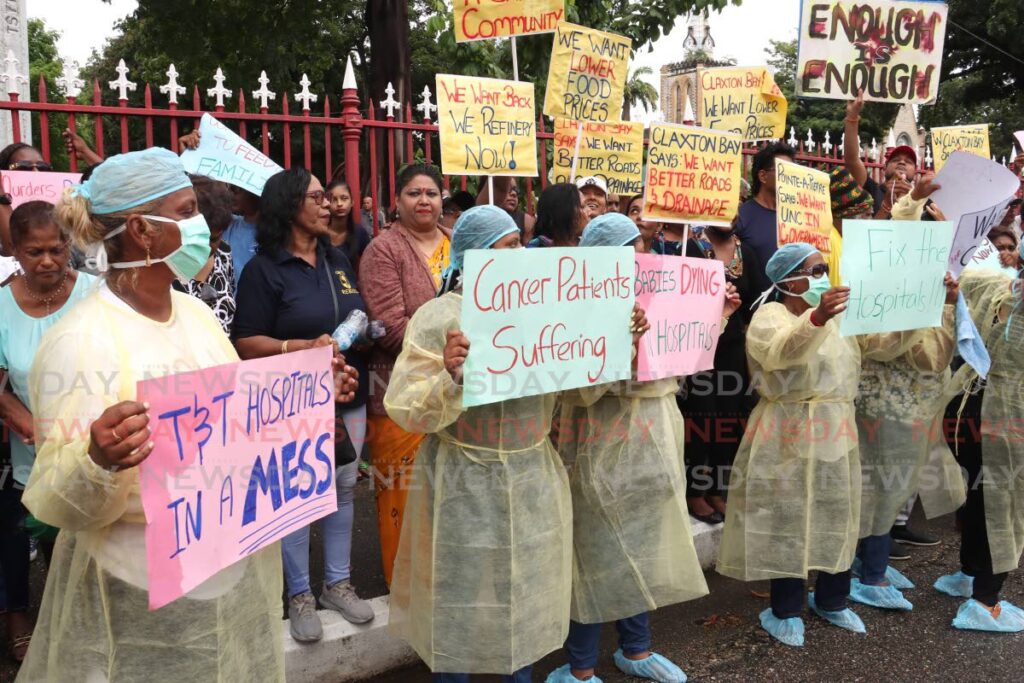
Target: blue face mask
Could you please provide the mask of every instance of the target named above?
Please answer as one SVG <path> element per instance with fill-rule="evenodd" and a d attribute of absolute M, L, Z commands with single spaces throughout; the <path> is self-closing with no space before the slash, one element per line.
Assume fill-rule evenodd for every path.
<path fill-rule="evenodd" d="M 784 294 L 791 296 L 799 296 L 812 307 L 817 307 L 821 301 L 822 295 L 831 288 L 831 283 L 827 276 L 823 275 L 821 277 L 805 276 L 784 279 L 776 283 L 776 288 Z M 784 282 L 791 282 L 800 280 L 808 280 L 808 290 L 801 294 L 796 294 L 777 286 Z"/>
<path fill-rule="evenodd" d="M 177 223 L 180 233 L 181 245 L 167 256 L 148 260 L 112 263 L 110 267 L 121 269 L 138 267 L 163 262 L 180 281 L 191 281 L 204 267 L 210 257 L 210 231 L 205 218 L 201 213 L 186 219 L 175 220 L 160 216 L 142 216 L 147 220 L 166 223 Z M 125 224 L 107 234 L 104 241 L 124 231 L 128 225 Z"/>

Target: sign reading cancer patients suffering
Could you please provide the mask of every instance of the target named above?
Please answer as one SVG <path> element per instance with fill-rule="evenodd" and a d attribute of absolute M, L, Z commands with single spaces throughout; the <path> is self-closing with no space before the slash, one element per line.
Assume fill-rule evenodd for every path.
<path fill-rule="evenodd" d="M 62 195 L 65 189 L 80 182 L 81 174 L 77 173 L 44 172 L 28 171 L 11 171 L 5 170 L 0 173 L 0 182 L 3 192 L 11 197 L 11 206 L 13 210 L 25 202 L 40 200 L 55 204 Z"/>
<path fill-rule="evenodd" d="M 932 128 L 931 133 L 932 154 L 934 161 L 934 168 L 937 173 L 946 163 L 953 152 L 960 151 L 969 153 L 987 160 L 991 159 L 988 124 L 981 124 L 969 126 Z"/>
<path fill-rule="evenodd" d="M 684 376 L 713 368 L 715 354 L 721 329 L 726 283 L 723 264 L 719 260 L 636 253 L 634 286 L 637 304 L 644 309 L 651 328 L 640 340 L 636 380 L 641 382 L 668 377 Z"/>
<path fill-rule="evenodd" d="M 554 248 L 531 250 L 471 250 L 466 253 L 463 279 L 462 330 L 471 343 L 463 380 L 463 405 L 467 407 L 627 379 L 631 373 L 631 335 L 629 331 L 635 295 L 633 288 L 634 252 L 633 248 Z"/>
<path fill-rule="evenodd" d="M 830 177 L 827 173 L 776 158 L 775 172 L 778 245 L 799 242 L 809 243 L 826 255 L 831 252 L 830 236 L 833 225 L 830 191 Z"/>
<path fill-rule="evenodd" d="M 236 186 L 260 197 L 267 179 L 284 169 L 209 114 L 203 114 L 199 126 L 200 140 L 198 148 L 184 151 L 181 155 L 182 163 L 188 173 L 205 176 Z"/>
<path fill-rule="evenodd" d="M 668 124 L 652 124 L 650 132 L 643 215 L 645 220 L 679 223 L 700 223 L 705 225 L 728 226 L 738 211 L 741 168 L 742 137 L 734 134 L 698 128 Z"/>
<path fill-rule="evenodd" d="M 580 146 L 576 169 L 577 176 L 595 176 L 605 180 L 610 193 L 626 196 L 637 194 L 643 189 L 643 150 L 644 124 L 639 122 L 626 122 L 603 124 L 589 123 L 582 124 L 583 136 Z M 576 141 L 579 124 L 568 119 L 555 118 L 554 135 L 553 179 L 556 184 L 570 182 L 573 158 L 576 148 Z"/>
<path fill-rule="evenodd" d="M 844 284 L 850 287 L 850 299 L 840 324 L 841 336 L 903 331 L 940 326 L 946 295 L 944 283 L 953 233 L 953 223 L 946 222 L 845 220 L 843 226 L 843 249 L 840 268 Z"/>
<path fill-rule="evenodd" d="M 536 121 L 534 110 L 534 88 L 533 83 L 439 74 L 435 77 L 438 97 L 438 121 L 443 173 L 457 175 L 537 176 Z"/>
<path fill-rule="evenodd" d="M 463 42 L 532 34 L 549 33 L 555 31 L 556 25 L 564 19 L 565 13 L 564 0 L 454 0 L 454 25 L 456 42 Z"/>
<path fill-rule="evenodd" d="M 799 36 L 796 94 L 802 97 L 853 100 L 862 89 L 866 101 L 927 104 L 935 101 L 938 91 L 947 20 L 948 6 L 942 2 L 873 0 L 866 2 L 855 0 L 832 0 L 825 2 L 802 0 Z"/>
<path fill-rule="evenodd" d="M 335 472 L 335 395 L 330 346 L 141 381 L 137 384 L 138 400 L 148 402 L 155 448 L 139 469 L 142 502 L 147 522 L 145 529 L 150 609 L 157 609 L 195 589 L 219 572 L 241 571 L 230 566 L 284 536 L 336 510 Z"/>
<path fill-rule="evenodd" d="M 766 140 L 775 140 L 785 137 L 788 103 L 766 67 L 727 67 L 729 68 L 698 69 L 698 107 L 701 125 L 711 129 L 739 134 L 746 142 Z"/>
<path fill-rule="evenodd" d="M 624 90 L 631 53 L 632 42 L 630 38 L 562 22 L 555 31 L 549 69 L 543 113 L 550 117 L 563 117 L 579 121 L 605 123 L 620 121 L 624 98 Z"/>

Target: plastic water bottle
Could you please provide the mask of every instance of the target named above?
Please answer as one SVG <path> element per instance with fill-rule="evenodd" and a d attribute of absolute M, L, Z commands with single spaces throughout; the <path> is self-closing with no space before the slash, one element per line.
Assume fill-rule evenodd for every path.
<path fill-rule="evenodd" d="M 368 319 L 366 313 L 361 310 L 356 309 L 351 311 L 344 321 L 339 325 L 332 335 L 332 337 L 338 346 L 339 350 L 344 351 L 348 349 L 366 332 L 368 324 Z"/>

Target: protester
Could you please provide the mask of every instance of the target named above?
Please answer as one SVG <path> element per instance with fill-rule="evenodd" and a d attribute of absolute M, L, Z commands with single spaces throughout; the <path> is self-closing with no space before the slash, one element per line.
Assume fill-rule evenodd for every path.
<path fill-rule="evenodd" d="M 223 239 L 223 233 L 232 220 L 231 208 L 234 200 L 228 185 L 204 176 L 191 176 L 199 210 L 206 220 L 211 236 L 210 244 L 211 256 L 196 277 L 186 282 L 175 280 L 172 286 L 204 302 L 210 307 L 225 333 L 230 336 L 236 306 L 235 300 L 236 288 L 230 246 Z"/>
<path fill-rule="evenodd" d="M 50 164 L 46 162 L 38 149 L 26 143 L 18 142 L 7 145 L 0 152 L 0 170 L 34 171 L 45 172 L 53 170 Z"/>
<path fill-rule="evenodd" d="M 576 185 L 580 192 L 584 211 L 588 219 L 592 219 L 604 214 L 609 210 L 607 185 L 604 179 L 593 175 L 577 179 Z M 612 208 L 614 212 L 618 208 Z"/>
<path fill-rule="evenodd" d="M 829 173 L 830 181 L 829 188 L 833 221 L 829 239 L 830 247 L 826 259 L 829 270 L 830 283 L 834 286 L 840 286 L 842 282 L 840 271 L 842 256 L 842 229 L 844 219 L 870 219 L 873 212 L 873 201 L 870 195 L 856 183 L 852 175 L 846 168 L 835 168 Z"/>
<path fill-rule="evenodd" d="M 503 207 L 509 212 L 524 238 L 524 243 L 529 241 L 532 237 L 536 221 L 535 217 L 527 213 L 523 210 L 519 208 L 519 189 L 517 184 L 513 182 L 508 191 Z"/>
<path fill-rule="evenodd" d="M 588 220 L 581 201 L 581 194 L 577 187 L 570 183 L 551 184 L 542 192 L 537 205 L 537 219 L 534 230 L 535 237 L 526 245 L 530 248 L 551 247 L 576 247 Z"/>
<path fill-rule="evenodd" d="M 1009 227 L 998 226 L 989 232 L 988 238 L 998 252 L 999 256 L 1000 262 L 1004 267 L 1019 270 L 1024 264 L 1021 260 L 1019 253 L 1020 237 Z"/>
<path fill-rule="evenodd" d="M 735 232 L 738 237 L 754 251 L 760 263 L 764 269 L 767 263 L 778 247 L 778 235 L 776 211 L 776 192 L 775 163 L 776 159 L 791 162 L 795 162 L 796 150 L 782 142 L 774 142 L 760 149 L 754 156 L 752 162 L 752 181 L 751 186 L 752 198 L 740 205 L 739 218 Z"/>
<path fill-rule="evenodd" d="M 342 179 L 335 179 L 325 189 L 329 203 L 330 213 L 329 234 L 331 244 L 344 252 L 354 272 L 358 274 L 359 262 L 371 239 L 370 235 L 366 228 L 356 220 L 351 191 L 346 181 Z"/>
<path fill-rule="evenodd" d="M 375 225 L 381 229 L 387 224 L 385 213 L 382 208 L 377 210 L 376 215 L 377 219 L 374 223 L 374 213 L 373 209 L 374 201 L 370 195 L 366 195 L 362 197 L 362 204 L 361 211 L 362 223 L 368 230 L 372 231 Z"/>
<path fill-rule="evenodd" d="M 103 161 L 103 157 L 96 153 L 80 135 L 68 128 L 61 133 L 64 138 L 67 151 L 69 156 L 74 156 L 81 162 L 89 166 L 97 165 Z"/>
<path fill-rule="evenodd" d="M 240 357 L 244 359 L 258 358 L 335 344 L 330 335 L 354 311 L 365 313 L 366 307 L 355 284 L 356 275 L 343 251 L 330 245 L 329 202 L 319 180 L 301 167 L 279 172 L 267 180 L 262 197 L 258 238 L 259 252 L 250 262 L 240 281 L 233 337 Z M 354 399 L 336 412 L 345 428 L 335 443 L 336 485 L 339 509 L 320 520 L 324 547 L 324 584 L 318 604 L 339 612 L 348 621 L 359 624 L 373 620 L 374 612 L 368 603 L 359 598 L 350 582 L 354 490 L 358 472 L 357 454 L 361 451 L 366 431 L 366 403 L 369 377 L 364 355 L 355 349 L 345 349 L 343 358 L 359 374 Z M 310 583 L 309 556 L 310 526 L 306 526 L 285 536 L 281 543 L 287 592 L 291 637 L 300 642 L 319 641 L 323 633 Z"/>
<path fill-rule="evenodd" d="M 405 430 L 389 417 L 383 407 L 383 396 L 406 335 L 406 328 L 414 313 L 425 303 L 435 298 L 450 258 L 450 232 L 440 226 L 442 179 L 435 166 L 413 165 L 403 170 L 397 179 L 398 217 L 391 229 L 375 238 L 365 252 L 360 265 L 360 279 L 370 319 L 382 320 L 386 334 L 376 342 L 371 358 L 368 440 L 373 464 L 377 472 L 375 479 L 381 552 L 385 581 L 390 585 L 406 501 L 409 474 L 422 436 Z"/>
<path fill-rule="evenodd" d="M 659 226 L 657 222 L 644 220 L 642 218 L 644 200 L 643 191 L 629 198 L 625 205 L 624 214 L 634 222 L 640 232 L 643 243 L 643 253 L 653 253 L 655 237 L 659 230 Z"/>
<path fill-rule="evenodd" d="M 892 216 L 892 208 L 901 198 L 912 190 L 917 172 L 917 153 L 912 147 L 903 145 L 890 149 L 886 152 L 883 173 L 883 183 L 879 183 L 868 175 L 868 171 L 861 158 L 862 152 L 859 137 L 860 118 L 864 103 L 862 90 L 853 101 L 847 102 L 844 123 L 845 140 L 844 149 L 844 166 L 851 174 L 855 182 L 859 185 L 873 198 L 874 218 L 881 220 L 889 220 Z"/>

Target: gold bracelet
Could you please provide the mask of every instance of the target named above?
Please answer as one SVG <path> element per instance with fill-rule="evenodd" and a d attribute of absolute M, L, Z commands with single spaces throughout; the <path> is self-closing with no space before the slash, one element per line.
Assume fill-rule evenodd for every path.
<path fill-rule="evenodd" d="M 288 340 L 285 340 L 282 342 L 280 354 L 285 354 L 288 352 L 287 348 L 288 344 Z"/>

